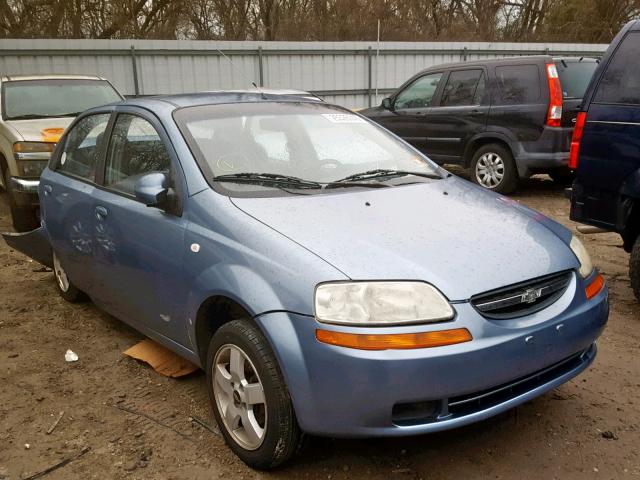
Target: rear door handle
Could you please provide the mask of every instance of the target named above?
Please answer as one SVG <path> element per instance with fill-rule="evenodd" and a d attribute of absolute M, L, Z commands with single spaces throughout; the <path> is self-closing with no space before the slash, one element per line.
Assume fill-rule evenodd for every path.
<path fill-rule="evenodd" d="M 95 215 L 98 220 L 103 220 L 107 217 L 108 213 L 107 209 L 105 207 L 101 206 L 97 206 L 96 208 L 95 206 Z"/>
<path fill-rule="evenodd" d="M 44 193 L 45 195 L 49 195 L 51 194 L 53 189 L 51 185 L 47 184 L 46 183 L 43 187 Z"/>

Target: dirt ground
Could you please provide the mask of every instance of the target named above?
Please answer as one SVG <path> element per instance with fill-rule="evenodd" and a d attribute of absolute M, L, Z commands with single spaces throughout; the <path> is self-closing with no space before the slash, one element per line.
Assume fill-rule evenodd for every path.
<path fill-rule="evenodd" d="M 11 250 L 0 239 L 0 478 L 23 479 L 73 457 L 79 457 L 48 474 L 46 478 L 254 479 L 353 479 L 382 480 L 466 478 L 597 479 L 640 478 L 640 307 L 633 298 L 627 274 L 628 257 L 615 234 L 584 236 L 585 243 L 609 284 L 612 308 L 608 327 L 599 341 L 599 354 L 592 368 L 575 380 L 523 406 L 482 423 L 449 432 L 401 439 L 351 440 L 312 439 L 304 452 L 285 468 L 271 473 L 257 473 L 244 466 L 225 446 L 219 435 L 201 426 L 197 421 L 211 422 L 203 373 L 177 380 L 161 377 L 148 367 L 121 354 L 143 337 L 90 303 L 73 305 L 64 302 L 56 293 L 51 272 L 41 272 L 38 264 Z M 574 228 L 568 217 L 568 201 L 546 176 L 530 179 L 514 198 Z M 6 229 L 10 222 L 4 197 L 0 201 L 0 228 Z M 77 363 L 65 363 L 64 354 L 69 347 L 80 356 Z M 55 429 L 47 433 L 61 412 L 65 413 Z"/>

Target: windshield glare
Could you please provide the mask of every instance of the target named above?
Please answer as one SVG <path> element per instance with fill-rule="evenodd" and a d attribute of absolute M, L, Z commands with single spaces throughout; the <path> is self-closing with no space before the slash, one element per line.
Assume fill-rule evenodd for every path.
<path fill-rule="evenodd" d="M 354 174 L 376 169 L 386 169 L 428 173 L 434 173 L 434 168 L 415 152 L 384 131 L 351 112 L 322 104 L 272 103 L 244 104 L 198 106 L 182 109 L 176 112 L 175 117 L 187 141 L 204 169 L 211 177 L 242 173 L 265 173 L 291 176 L 322 183 L 329 183 Z M 226 182 L 224 188 L 235 188 Z"/>
<path fill-rule="evenodd" d="M 3 109 L 3 116 L 6 120 L 25 118 L 42 118 L 75 115 L 87 109 L 121 100 L 120 96 L 108 82 L 99 80 L 63 79 L 53 79 L 51 80 L 32 80 L 10 81 L 3 83 L 2 99 Z"/>

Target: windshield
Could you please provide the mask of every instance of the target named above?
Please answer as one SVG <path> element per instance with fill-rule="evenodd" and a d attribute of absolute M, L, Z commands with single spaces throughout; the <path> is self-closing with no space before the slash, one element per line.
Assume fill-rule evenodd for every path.
<path fill-rule="evenodd" d="M 7 120 L 69 116 L 74 116 L 90 108 L 122 100 L 119 94 L 108 82 L 100 80 L 60 79 L 50 79 L 48 80 L 31 80 L 9 81 L 3 83 L 2 98 L 3 118 Z"/>
<path fill-rule="evenodd" d="M 306 103 L 268 103 L 264 102 L 198 106 L 177 110 L 174 117 L 206 175 L 212 180 L 218 177 L 226 178 L 224 188 L 242 190 L 264 188 L 265 182 L 261 186 L 229 183 L 227 178 L 244 173 L 257 173 L 284 176 L 325 185 L 355 175 L 376 170 L 398 170 L 434 175 L 436 169 L 421 156 L 383 130 L 349 111 L 324 104 Z M 386 181 L 388 177 L 369 176 L 366 181 Z"/>
<path fill-rule="evenodd" d="M 575 98 L 582 99 L 591 78 L 598 64 L 594 59 L 584 59 L 580 61 L 572 60 L 557 60 L 556 64 L 563 93 L 563 98 Z"/>

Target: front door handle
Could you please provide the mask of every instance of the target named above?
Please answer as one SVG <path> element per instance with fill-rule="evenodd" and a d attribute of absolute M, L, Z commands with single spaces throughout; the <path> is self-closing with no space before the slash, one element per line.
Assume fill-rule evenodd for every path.
<path fill-rule="evenodd" d="M 46 184 L 43 186 L 44 194 L 47 195 L 47 196 L 51 194 L 53 189 L 51 185 L 47 184 Z"/>
<path fill-rule="evenodd" d="M 108 213 L 108 211 L 105 207 L 101 206 L 97 206 L 96 208 L 95 206 L 95 215 L 98 220 L 103 220 L 107 217 Z"/>

